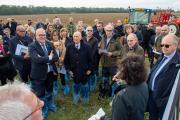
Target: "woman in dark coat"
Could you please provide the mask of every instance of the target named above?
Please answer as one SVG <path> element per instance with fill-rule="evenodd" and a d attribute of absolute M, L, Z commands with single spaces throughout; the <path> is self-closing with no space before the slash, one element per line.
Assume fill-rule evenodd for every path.
<path fill-rule="evenodd" d="M 3 85 L 7 83 L 6 79 L 7 80 L 8 79 L 12 82 L 14 81 L 14 77 L 18 74 L 17 73 L 14 66 L 12 62 L 12 60 L 9 50 L 8 45 L 3 45 L 3 40 L 1 35 L 0 38 L 0 75 L 1 85 Z"/>
<path fill-rule="evenodd" d="M 145 81 L 146 79 L 146 71 L 144 65 L 144 60 L 140 56 L 133 54 L 129 54 L 128 56 L 123 59 L 120 65 L 120 70 L 118 73 L 114 78 L 116 78 L 124 80 L 126 84 L 127 84 L 125 88 L 118 91 L 113 99 L 112 106 L 112 115 L 110 118 L 104 117 L 100 118 L 100 120 L 144 120 L 144 113 L 146 109 L 149 94 L 148 93 L 148 87 Z"/>

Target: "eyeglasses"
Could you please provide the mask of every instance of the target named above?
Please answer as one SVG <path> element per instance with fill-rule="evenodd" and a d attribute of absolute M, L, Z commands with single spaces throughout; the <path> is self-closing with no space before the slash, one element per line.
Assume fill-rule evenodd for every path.
<path fill-rule="evenodd" d="M 92 32 L 92 30 L 87 30 L 88 32 Z"/>
<path fill-rule="evenodd" d="M 167 31 L 167 29 L 163 30 L 160 31 Z"/>
<path fill-rule="evenodd" d="M 112 32 L 112 30 L 105 30 L 108 32 Z"/>
<path fill-rule="evenodd" d="M 42 37 L 46 36 L 46 34 L 39 34 L 38 36 Z"/>
<path fill-rule="evenodd" d="M 161 44 L 161 47 L 169 48 L 171 45 L 165 44 Z"/>
<path fill-rule="evenodd" d="M 37 98 L 37 105 L 34 111 L 33 111 L 22 120 L 26 120 L 36 112 L 42 109 L 43 105 L 42 107 L 40 99 Z"/>
<path fill-rule="evenodd" d="M 21 30 L 21 31 L 19 29 L 19 32 L 26 32 L 25 30 Z"/>

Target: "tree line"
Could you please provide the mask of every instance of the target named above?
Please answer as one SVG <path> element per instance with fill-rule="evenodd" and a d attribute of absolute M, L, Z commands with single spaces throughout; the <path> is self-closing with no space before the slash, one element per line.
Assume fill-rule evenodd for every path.
<path fill-rule="evenodd" d="M 88 7 L 90 8 L 84 7 L 78 7 L 80 8 L 74 7 L 67 8 L 61 7 L 52 7 L 40 6 L 36 7 L 32 5 L 28 6 L 22 6 L 6 5 L 1 5 L 0 8 L 0 15 L 25 15 L 30 14 L 28 15 L 35 14 L 62 14 L 79 13 L 124 13 L 128 12 L 128 9 L 122 8 L 98 8 Z"/>

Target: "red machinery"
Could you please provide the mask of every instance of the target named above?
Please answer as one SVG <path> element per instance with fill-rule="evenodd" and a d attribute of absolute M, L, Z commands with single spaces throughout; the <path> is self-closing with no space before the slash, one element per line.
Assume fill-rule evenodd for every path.
<path fill-rule="evenodd" d="M 168 25 L 170 29 L 170 33 L 175 34 L 177 34 L 179 31 L 180 21 L 180 17 L 175 17 L 177 16 L 173 15 L 171 10 L 158 10 L 153 13 L 155 14 L 151 16 L 151 22 L 156 25 L 160 25 L 162 26 L 168 24 Z"/>
<path fill-rule="evenodd" d="M 156 25 L 161 25 L 159 26 L 168 25 L 170 29 L 170 33 L 174 34 L 178 34 L 178 33 L 180 29 L 180 17 L 178 17 L 174 15 L 173 15 L 171 10 L 154 10 L 142 8 L 132 8 L 128 7 L 129 11 L 129 23 L 132 24 L 142 25 L 146 25 L 150 22 Z M 152 14 L 153 13 L 155 14 Z"/>

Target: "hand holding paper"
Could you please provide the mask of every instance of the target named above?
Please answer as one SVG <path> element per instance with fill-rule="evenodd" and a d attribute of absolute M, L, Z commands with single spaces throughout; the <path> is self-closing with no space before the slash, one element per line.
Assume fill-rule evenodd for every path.
<path fill-rule="evenodd" d="M 100 108 L 97 113 L 89 118 L 88 120 L 98 120 L 102 117 L 105 116 L 105 113 L 102 108 Z"/>

